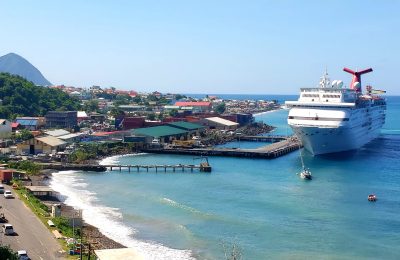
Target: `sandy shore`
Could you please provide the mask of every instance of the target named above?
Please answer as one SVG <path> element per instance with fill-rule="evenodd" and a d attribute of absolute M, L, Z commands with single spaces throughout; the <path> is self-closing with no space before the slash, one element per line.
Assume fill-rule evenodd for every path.
<path fill-rule="evenodd" d="M 82 231 L 83 230 L 82 238 L 91 244 L 91 249 L 95 250 L 98 249 L 105 249 L 122 248 L 126 248 L 123 245 L 109 238 L 100 232 L 98 228 L 83 221 Z M 62 194 L 55 192 L 55 196 L 50 200 L 41 200 L 46 204 L 61 204 L 61 216 L 71 216 L 78 211 L 70 206 L 65 204 L 62 200 Z M 43 186 L 48 186 L 50 181 L 51 177 L 55 172 L 50 170 L 43 170 L 41 175 L 36 176 L 32 176 L 30 181 L 24 183 L 26 185 Z"/>

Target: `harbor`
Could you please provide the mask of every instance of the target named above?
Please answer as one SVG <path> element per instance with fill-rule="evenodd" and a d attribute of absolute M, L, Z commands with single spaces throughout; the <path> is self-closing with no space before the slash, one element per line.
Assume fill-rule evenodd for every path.
<path fill-rule="evenodd" d="M 167 149 L 163 148 L 153 148 L 143 149 L 143 152 L 147 153 L 168 154 L 177 154 L 197 156 L 219 156 L 236 157 L 253 158 L 272 159 L 280 157 L 294 151 L 298 150 L 302 146 L 300 142 L 294 137 L 285 137 L 281 136 L 277 137 L 257 136 L 248 137 L 248 141 L 255 141 L 253 140 L 262 141 L 281 140 L 277 142 L 266 145 L 259 148 L 251 149 L 229 148 L 218 148 L 214 147 L 208 148 L 194 148 L 190 149 L 180 148 Z"/>

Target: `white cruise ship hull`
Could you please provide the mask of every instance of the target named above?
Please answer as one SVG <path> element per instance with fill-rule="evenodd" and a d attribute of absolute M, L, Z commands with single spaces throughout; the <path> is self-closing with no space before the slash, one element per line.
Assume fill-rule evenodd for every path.
<path fill-rule="evenodd" d="M 289 124 L 297 136 L 301 141 L 305 149 L 314 155 L 328 154 L 358 149 L 378 136 L 385 121 L 385 109 L 382 105 L 375 107 L 367 107 L 355 109 L 329 109 L 325 108 L 324 110 L 308 108 L 306 113 L 305 109 L 298 108 L 294 108 L 290 111 L 288 120 Z M 305 120 L 303 119 L 299 120 L 297 115 L 301 114 L 304 115 L 305 113 L 322 116 L 324 120 Z M 332 114 L 338 115 L 338 117 L 332 118 Z M 327 116 L 323 117 L 325 113 Z"/>

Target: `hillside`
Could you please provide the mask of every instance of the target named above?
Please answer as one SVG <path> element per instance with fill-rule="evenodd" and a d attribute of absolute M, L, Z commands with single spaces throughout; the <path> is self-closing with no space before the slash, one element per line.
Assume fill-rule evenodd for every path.
<path fill-rule="evenodd" d="M 0 57 L 0 72 L 4 72 L 20 76 L 32 82 L 37 85 L 47 86 L 52 85 L 42 74 L 41 72 L 24 58 L 14 53 L 10 53 Z"/>
<path fill-rule="evenodd" d="M 19 76 L 13 75 L 6 73 L 0 73 L 0 97 L 1 101 L 0 110 L 0 118 L 13 119 L 18 116 L 44 116 L 49 111 L 56 110 L 60 111 L 77 110 L 80 108 L 80 101 L 57 89 L 53 89 L 36 85 Z"/>

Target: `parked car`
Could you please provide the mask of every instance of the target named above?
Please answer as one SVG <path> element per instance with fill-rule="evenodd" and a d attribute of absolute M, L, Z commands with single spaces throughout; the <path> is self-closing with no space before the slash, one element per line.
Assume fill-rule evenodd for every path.
<path fill-rule="evenodd" d="M 5 190 L 3 185 L 0 185 L 0 194 L 3 194 Z"/>
<path fill-rule="evenodd" d="M 11 191 L 7 190 L 4 191 L 4 196 L 6 199 L 11 198 L 13 198 L 13 195 Z"/>
<path fill-rule="evenodd" d="M 6 235 L 13 235 L 14 233 L 13 226 L 10 224 L 3 224 L 3 233 Z"/>
<path fill-rule="evenodd" d="M 20 250 L 16 253 L 18 254 L 18 259 L 21 260 L 30 260 L 30 259 L 26 251 L 27 250 Z"/>

